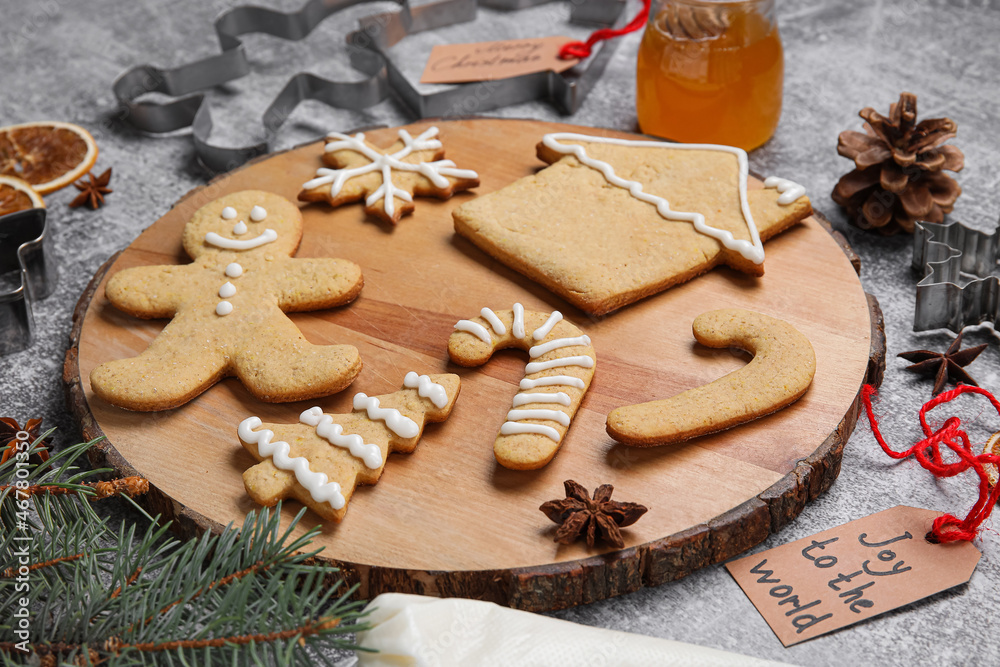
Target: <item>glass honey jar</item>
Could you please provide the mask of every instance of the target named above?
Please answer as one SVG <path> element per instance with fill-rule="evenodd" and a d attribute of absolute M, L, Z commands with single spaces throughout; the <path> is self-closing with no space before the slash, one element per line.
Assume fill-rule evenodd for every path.
<path fill-rule="evenodd" d="M 636 105 L 640 129 L 644 133 L 682 142 L 724 144 L 751 150 L 766 142 L 775 131 L 781 112 L 783 77 L 783 52 L 772 0 L 655 0 L 638 53 Z"/>

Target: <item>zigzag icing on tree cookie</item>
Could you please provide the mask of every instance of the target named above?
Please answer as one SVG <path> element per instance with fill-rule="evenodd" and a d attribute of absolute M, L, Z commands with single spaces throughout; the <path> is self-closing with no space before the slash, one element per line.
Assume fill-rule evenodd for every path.
<path fill-rule="evenodd" d="M 435 383 L 426 375 L 419 375 L 412 371 L 407 373 L 404 379 L 404 387 L 409 388 L 416 388 L 420 397 L 429 399 L 437 408 L 443 408 L 447 405 L 449 398 L 446 390 L 442 385 Z"/>
<path fill-rule="evenodd" d="M 494 444 L 494 454 L 500 464 L 513 469 L 534 469 L 546 465 L 557 451 L 592 379 L 596 362 L 596 354 L 589 338 L 557 311 L 546 313 L 527 311 L 518 303 L 509 311 L 496 312 L 487 308 L 482 309 L 479 320 L 460 320 L 449 340 L 449 355 L 454 362 L 464 366 L 478 366 L 486 363 L 496 350 L 512 347 L 526 350 L 531 360 L 525 367 L 525 377 L 521 382 Z M 489 324 L 492 331 L 483 324 Z"/>
<path fill-rule="evenodd" d="M 263 422 L 256 416 L 243 420 L 238 427 L 238 435 L 242 441 L 256 445 L 261 456 L 270 458 L 274 466 L 281 470 L 294 472 L 296 480 L 307 490 L 315 502 L 327 503 L 337 511 L 345 506 L 345 499 L 341 491 L 341 486 L 335 482 L 329 482 L 327 475 L 310 469 L 308 460 L 303 457 L 289 457 L 290 447 L 288 442 L 272 440 L 275 436 L 274 432 L 268 429 L 256 430 Z"/>
<path fill-rule="evenodd" d="M 380 467 L 383 462 L 381 451 L 377 445 L 365 443 L 363 438 L 356 434 L 345 434 L 342 425 L 333 423 L 333 416 L 322 414 L 322 409 L 317 406 L 304 411 L 300 416 L 300 422 L 315 427 L 317 435 L 325 439 L 334 445 L 348 449 L 351 455 L 362 460 L 368 468 L 374 469 Z"/>
<path fill-rule="evenodd" d="M 419 427 L 414 421 L 402 415 L 399 410 L 380 407 L 380 400 L 376 397 L 370 397 L 363 393 L 357 393 L 353 400 L 353 406 L 355 410 L 365 410 L 369 419 L 384 421 L 387 428 L 400 437 L 407 438 L 413 437 L 419 433 Z"/>
<path fill-rule="evenodd" d="M 262 424 L 258 417 L 250 417 L 241 422 L 237 430 L 241 443 L 260 462 L 243 473 L 244 484 L 253 501 L 269 506 L 284 498 L 295 497 L 324 518 L 340 522 L 357 484 L 375 484 L 381 477 L 389 452 L 413 452 L 423 432 L 425 423 L 444 421 L 450 414 L 460 389 L 459 377 L 451 374 L 428 376 L 411 372 L 406 375 L 403 388 L 390 394 L 374 397 L 361 393 L 355 395 L 353 412 L 346 414 L 324 414 L 320 407 L 313 407 L 301 413 L 298 424 Z"/>

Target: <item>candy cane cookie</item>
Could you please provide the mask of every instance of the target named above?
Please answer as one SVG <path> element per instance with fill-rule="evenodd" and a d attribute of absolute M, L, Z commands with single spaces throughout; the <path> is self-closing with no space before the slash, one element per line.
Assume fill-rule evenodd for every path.
<path fill-rule="evenodd" d="M 816 370 L 815 354 L 809 340 L 789 323 L 757 312 L 735 308 L 710 311 L 696 317 L 691 328 L 699 344 L 715 348 L 736 347 L 750 352 L 755 356 L 747 365 L 708 384 L 693 388 L 669 398 L 613 409 L 607 419 L 606 430 L 615 440 L 632 446 L 643 447 L 674 443 L 730 428 L 778 411 L 799 399 L 809 388 Z"/>
<path fill-rule="evenodd" d="M 469 367 L 484 365 L 498 349 L 517 348 L 528 352 L 530 359 L 509 412 L 494 443 L 494 453 L 497 461 L 505 467 L 517 470 L 529 470 L 543 467 L 554 457 L 592 380 L 596 364 L 596 354 L 589 338 L 575 325 L 565 320 L 559 311 L 547 313 L 526 310 L 517 302 L 511 310 L 499 311 L 483 308 L 478 317 L 459 321 L 449 339 L 449 355 L 456 364 Z"/>

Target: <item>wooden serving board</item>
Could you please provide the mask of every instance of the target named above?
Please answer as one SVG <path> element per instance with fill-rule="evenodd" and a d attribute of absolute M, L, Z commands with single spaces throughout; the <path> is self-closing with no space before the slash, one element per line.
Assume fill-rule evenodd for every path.
<path fill-rule="evenodd" d="M 291 316 L 309 340 L 318 344 L 348 343 L 359 347 L 365 368 L 349 390 L 320 400 L 280 405 L 259 403 L 234 379 L 225 380 L 182 408 L 158 413 L 130 413 L 106 404 L 92 394 L 88 377 L 96 364 L 141 353 L 166 322 L 133 319 L 108 305 L 102 288 L 109 274 L 134 265 L 187 263 L 181 247 L 181 228 L 198 207 L 224 194 L 250 188 L 270 190 L 293 200 L 320 163 L 321 141 L 254 162 L 189 193 L 98 273 L 79 303 L 64 377 L 86 437 L 108 437 L 93 449 L 95 462 L 149 478 L 152 490 L 143 500 L 187 536 L 239 522 L 255 507 L 244 492 L 241 474 L 256 462 L 240 445 L 235 430 L 242 419 L 255 414 L 267 422 L 296 422 L 300 412 L 315 404 L 332 413 L 349 412 L 356 391 L 374 395 L 398 390 L 407 371 L 460 374 L 462 393 L 448 422 L 430 425 L 413 455 L 391 455 L 378 485 L 359 488 L 341 525 L 325 524 L 308 512 L 298 530 L 321 526 L 316 544 L 368 598 L 387 591 L 482 598 L 525 609 L 546 610 L 584 603 L 662 583 L 746 550 L 792 519 L 837 477 L 843 446 L 857 419 L 859 387 L 867 380 L 878 382 L 883 359 L 876 304 L 864 292 L 843 244 L 813 217 L 766 244 L 766 277 L 756 280 L 723 267 L 602 319 L 591 319 L 546 290 L 490 258 L 453 232 L 451 210 L 476 194 L 466 192 L 447 201 L 417 198 L 416 212 L 392 228 L 366 217 L 359 204 L 332 209 L 325 205 L 304 205 L 305 233 L 298 257 L 347 257 L 362 266 L 366 287 L 350 307 Z M 787 409 L 757 422 L 677 446 L 636 450 L 616 443 L 605 433 L 605 417 L 613 407 L 665 397 L 711 381 L 745 364 L 746 356 L 697 346 L 691 336 L 691 320 L 705 310 L 733 306 L 751 308 L 789 321 L 811 340 L 817 355 L 816 379 L 805 397 Z M 527 473 L 507 470 L 494 463 L 491 446 L 524 371 L 525 353 L 505 350 L 482 368 L 464 369 L 448 362 L 447 341 L 456 320 L 475 316 L 483 306 L 507 310 L 516 300 L 533 310 L 559 310 L 591 335 L 598 357 L 595 379 L 556 458 L 545 468 Z M 437 122 L 448 158 L 481 174 L 481 195 L 540 169 L 534 146 L 547 132 L 572 131 L 628 137 L 623 133 L 532 121 L 474 119 Z M 553 543 L 554 526 L 537 508 L 546 500 L 562 497 L 566 478 L 590 488 L 611 482 L 617 499 L 644 503 L 650 511 L 625 533 L 626 548 L 619 551 Z M 396 128 L 367 132 L 368 139 L 385 146 L 396 138 Z M 292 500 L 282 511 L 286 523 L 301 507 Z M 414 136 L 431 124 L 423 121 L 408 128 Z"/>

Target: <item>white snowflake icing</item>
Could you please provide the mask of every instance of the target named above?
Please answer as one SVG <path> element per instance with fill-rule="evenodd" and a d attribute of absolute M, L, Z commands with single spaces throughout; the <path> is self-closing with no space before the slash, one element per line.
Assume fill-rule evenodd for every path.
<path fill-rule="evenodd" d="M 418 172 L 439 188 L 447 188 L 450 184 L 445 177 L 449 176 L 459 179 L 478 179 L 476 171 L 455 168 L 455 163 L 450 160 L 412 163 L 401 161 L 413 151 L 438 150 L 443 145 L 435 137 L 439 131 L 437 127 L 430 127 L 415 139 L 404 129 L 399 130 L 398 134 L 405 147 L 393 154 L 384 154 L 375 150 L 364 142 L 365 135 L 361 132 L 353 136 L 335 132 L 329 134 L 326 139 L 331 141 L 324 146 L 327 153 L 343 150 L 350 150 L 360 154 L 372 161 L 362 167 L 337 169 L 319 168 L 315 178 L 305 183 L 302 188 L 308 190 L 330 184 L 330 197 L 337 197 L 345 183 L 352 178 L 375 171 L 382 171 L 382 184 L 366 198 L 366 205 L 370 207 L 382 198 L 385 212 L 391 217 L 394 213 L 393 197 L 412 203 L 412 194 L 393 185 L 391 175 L 393 170 L 413 172 Z"/>

